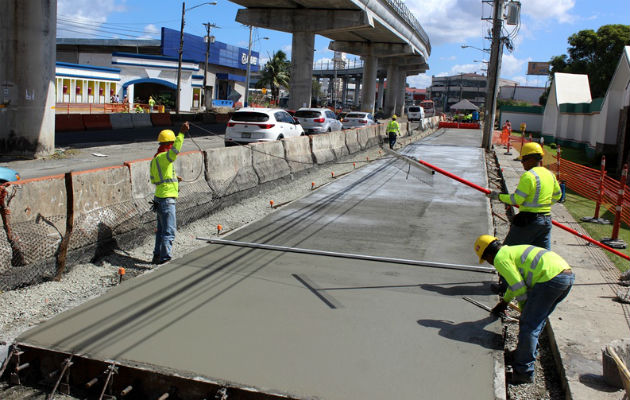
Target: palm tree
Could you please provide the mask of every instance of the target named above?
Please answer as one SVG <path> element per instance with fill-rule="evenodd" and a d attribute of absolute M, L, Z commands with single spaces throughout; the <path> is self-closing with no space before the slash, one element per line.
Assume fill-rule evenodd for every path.
<path fill-rule="evenodd" d="M 286 54 L 280 50 L 273 53 L 270 59 L 264 66 L 261 73 L 261 77 L 255 86 L 259 88 L 266 87 L 270 87 L 273 102 L 277 102 L 279 95 L 280 87 L 289 87 L 290 73 L 290 63 L 287 59 Z"/>

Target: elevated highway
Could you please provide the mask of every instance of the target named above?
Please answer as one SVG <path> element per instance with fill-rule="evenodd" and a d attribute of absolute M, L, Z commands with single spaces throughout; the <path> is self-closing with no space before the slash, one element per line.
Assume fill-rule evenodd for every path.
<path fill-rule="evenodd" d="M 310 105 L 312 70 L 315 33 L 332 40 L 329 49 L 359 55 L 364 58 L 363 87 L 361 96 L 361 110 L 370 112 L 374 111 L 377 71 L 379 67 L 387 70 L 388 92 L 385 104 L 385 112 L 401 114 L 404 104 L 404 88 L 407 75 L 422 73 L 428 69 L 428 59 L 431 49 L 429 38 L 415 17 L 401 0 L 231 0 L 245 8 L 238 11 L 236 20 L 244 24 L 292 33 L 291 97 L 288 106 L 294 109 Z"/>

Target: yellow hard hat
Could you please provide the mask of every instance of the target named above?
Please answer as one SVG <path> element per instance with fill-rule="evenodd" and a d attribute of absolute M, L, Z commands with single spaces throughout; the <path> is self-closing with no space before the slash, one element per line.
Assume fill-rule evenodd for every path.
<path fill-rule="evenodd" d="M 398 117 L 394 114 L 392 117 L 392 120 L 396 120 L 397 118 Z"/>
<path fill-rule="evenodd" d="M 474 249 L 476 253 L 479 258 L 479 264 L 483 263 L 483 259 L 482 257 L 489 244 L 499 239 L 491 235 L 484 234 L 484 235 L 479 236 L 476 240 L 474 244 Z"/>
<path fill-rule="evenodd" d="M 540 155 L 542 158 L 543 154 L 543 150 L 540 144 L 538 143 L 533 142 L 529 142 L 529 143 L 524 144 L 522 148 L 520 153 L 521 157 L 536 154 Z"/>
<path fill-rule="evenodd" d="M 171 130 L 163 130 L 159 133 L 158 138 L 158 143 L 174 142 L 175 140 L 175 135 L 173 131 Z"/>

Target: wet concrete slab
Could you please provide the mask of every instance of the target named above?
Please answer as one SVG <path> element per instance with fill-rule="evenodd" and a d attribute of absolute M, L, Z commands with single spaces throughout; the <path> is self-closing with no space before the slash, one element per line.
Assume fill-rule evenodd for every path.
<path fill-rule="evenodd" d="M 118 287 L 102 297 L 63 314 L 22 335 L 17 342 L 160 370 L 178 371 L 236 385 L 303 398 L 339 399 L 480 398 L 500 398 L 502 387 L 495 387 L 495 371 L 500 350 L 500 324 L 484 311 L 460 299 L 467 295 L 487 304 L 495 302 L 488 287 L 493 275 L 461 271 L 215 245 L 210 245 Z M 410 175 L 392 160 L 380 160 L 281 208 L 270 216 L 228 235 L 228 239 L 333 251 L 473 265 L 478 265 L 471 247 L 475 236 L 490 230 L 487 199 L 480 193 L 435 174 L 432 187 Z M 480 132 L 441 133 L 437 146 L 435 136 L 405 149 L 405 153 L 430 162 L 484 186 L 486 178 L 483 151 L 478 147 Z"/>

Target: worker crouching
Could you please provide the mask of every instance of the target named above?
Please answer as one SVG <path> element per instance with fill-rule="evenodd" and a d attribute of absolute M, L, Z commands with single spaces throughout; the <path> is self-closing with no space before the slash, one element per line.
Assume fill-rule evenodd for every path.
<path fill-rule="evenodd" d="M 546 320 L 560 302 L 568 295 L 574 282 L 575 277 L 568 263 L 561 257 L 555 253 L 542 248 L 530 245 L 518 245 L 512 246 L 502 245 L 498 238 L 490 235 L 480 235 L 474 243 L 474 249 L 481 263 L 485 261 L 494 266 L 498 273 L 506 280 L 508 287 L 500 302 L 491 310 L 494 315 L 502 314 L 514 298 L 518 301 L 521 311 L 519 326 L 518 343 L 512 363 L 513 369 L 511 384 L 530 383 L 534 381 L 534 365 L 537 353 L 537 346 L 540 334 L 545 325 Z"/>
<path fill-rule="evenodd" d="M 178 196 L 180 178 L 175 173 L 174 163 L 183 145 L 184 135 L 189 129 L 189 125 L 186 121 L 181 127 L 177 138 L 172 130 L 162 130 L 158 137 L 159 147 L 150 164 L 150 181 L 156 186 L 153 203 L 157 216 L 157 227 L 152 264 L 162 264 L 170 260 L 172 256 L 172 247 L 176 231 L 176 200 Z"/>

